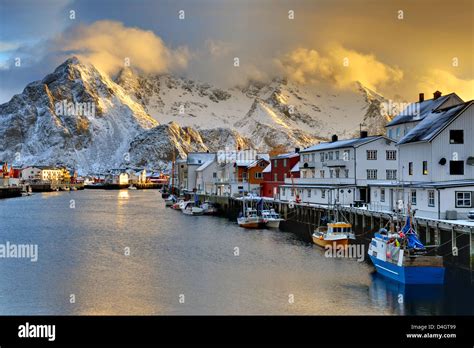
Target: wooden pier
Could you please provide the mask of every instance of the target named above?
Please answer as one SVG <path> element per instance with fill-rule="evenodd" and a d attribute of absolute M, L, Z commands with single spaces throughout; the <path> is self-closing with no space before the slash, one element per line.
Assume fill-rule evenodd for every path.
<path fill-rule="evenodd" d="M 22 196 L 22 188 L 20 187 L 0 187 L 0 199 L 5 198 L 9 198 L 18 197 Z"/>
<path fill-rule="evenodd" d="M 431 253 L 443 256 L 446 263 L 459 268 L 474 271 L 474 227 L 467 224 L 463 225 L 456 221 L 450 222 L 424 218 L 415 216 L 413 220 L 421 241 L 427 246 Z M 304 204 L 295 204 L 290 207 L 289 202 L 275 201 L 265 201 L 265 205 L 274 209 L 286 220 L 279 225 L 281 230 L 295 233 L 303 240 L 310 242 L 312 233 L 321 222 L 330 212 L 327 206 L 320 206 Z M 358 243 L 368 245 L 374 233 L 384 227 L 389 228 L 390 222 L 396 218 L 395 214 L 374 211 L 364 208 L 360 208 L 343 206 L 339 209 L 344 216 L 353 226 Z M 234 221 L 242 209 L 242 200 L 229 197 L 210 195 L 200 195 L 200 201 L 208 200 L 216 204 L 221 214 Z M 404 220 L 397 223 L 403 227 Z"/>

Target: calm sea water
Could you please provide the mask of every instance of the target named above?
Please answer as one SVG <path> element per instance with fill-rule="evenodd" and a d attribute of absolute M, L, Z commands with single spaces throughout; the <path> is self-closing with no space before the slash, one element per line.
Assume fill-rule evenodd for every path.
<path fill-rule="evenodd" d="M 38 262 L 32 262 L 28 259 L 0 259 L 0 315 L 66 315 L 135 314 L 299 314 L 338 315 L 473 314 L 473 287 L 451 273 L 448 285 L 440 287 L 426 286 L 405 287 L 375 275 L 371 264 L 350 259 L 330 259 L 317 247 L 299 240 L 291 233 L 267 230 L 245 230 L 224 218 L 187 216 L 165 207 L 158 191 L 118 191 L 87 190 L 74 192 L 47 193 L 0 201 L 0 243 L 38 244 Z M 71 303 L 71 293 L 75 298 L 75 303 Z"/>

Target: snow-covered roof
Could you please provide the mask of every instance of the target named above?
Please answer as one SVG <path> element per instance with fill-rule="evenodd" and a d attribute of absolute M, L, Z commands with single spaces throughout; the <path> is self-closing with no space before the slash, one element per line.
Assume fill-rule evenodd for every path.
<path fill-rule="evenodd" d="M 188 161 L 186 161 L 188 165 L 201 165 L 206 162 L 210 160 L 212 160 L 216 157 L 215 153 L 198 152 L 194 152 L 192 153 L 188 153 L 187 160 Z"/>
<path fill-rule="evenodd" d="M 288 153 L 280 154 L 273 157 L 270 158 L 272 159 L 278 159 L 291 158 L 299 156 L 299 153 L 295 152 L 290 152 Z"/>
<path fill-rule="evenodd" d="M 264 159 L 268 161 L 270 160 L 270 158 L 269 154 L 265 153 L 259 153 L 258 155 L 257 153 L 257 158 L 260 159 Z"/>
<path fill-rule="evenodd" d="M 297 162 L 292 168 L 290 171 L 291 172 L 299 172 L 299 162 Z"/>
<path fill-rule="evenodd" d="M 458 98 L 462 103 L 462 100 L 455 93 L 451 93 L 444 96 L 439 97 L 435 99 L 424 100 L 423 102 L 416 102 L 410 104 L 390 122 L 385 126 L 387 127 L 405 123 L 413 122 L 422 120 L 433 111 L 441 107 L 450 97 L 454 96 Z"/>
<path fill-rule="evenodd" d="M 394 141 L 390 139 L 380 135 L 375 136 L 369 136 L 362 138 L 356 138 L 336 141 L 334 142 L 326 142 L 317 144 L 307 148 L 301 151 L 301 153 L 308 152 L 335 149 L 349 147 L 357 147 L 370 142 L 382 138 L 386 138 L 387 140 Z"/>
<path fill-rule="evenodd" d="M 430 141 L 459 115 L 473 103 L 473 101 L 469 101 L 458 105 L 443 109 L 441 109 L 428 113 L 421 122 L 408 132 L 397 144 L 398 145 L 409 143 Z"/>
<path fill-rule="evenodd" d="M 262 172 L 263 173 L 270 173 L 272 168 L 271 162 L 270 164 L 268 164 Z"/>
<path fill-rule="evenodd" d="M 203 171 L 205 169 L 214 162 L 214 158 L 213 160 L 206 161 L 206 162 L 201 165 L 201 166 L 196 169 L 196 172 Z"/>

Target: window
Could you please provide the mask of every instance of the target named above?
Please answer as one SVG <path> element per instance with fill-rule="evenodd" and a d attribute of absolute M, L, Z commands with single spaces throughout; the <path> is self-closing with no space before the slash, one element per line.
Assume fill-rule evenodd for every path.
<path fill-rule="evenodd" d="M 259 164 L 260 167 L 265 168 L 267 166 L 267 162 L 263 161 L 262 160 Z"/>
<path fill-rule="evenodd" d="M 377 150 L 367 150 L 367 160 L 377 160 Z"/>
<path fill-rule="evenodd" d="M 335 159 L 338 160 L 339 160 L 340 152 L 339 151 L 335 151 Z"/>
<path fill-rule="evenodd" d="M 349 177 L 349 169 L 344 169 L 344 177 L 347 178 Z"/>
<path fill-rule="evenodd" d="M 324 153 L 320 153 L 320 161 L 323 162 L 324 162 Z"/>
<path fill-rule="evenodd" d="M 325 171 L 324 170 L 320 170 L 320 176 L 321 178 L 325 178 Z"/>
<path fill-rule="evenodd" d="M 428 206 L 430 207 L 434 207 L 435 205 L 435 191 L 433 190 L 428 190 Z"/>
<path fill-rule="evenodd" d="M 396 157 L 397 151 L 395 150 L 387 150 L 386 153 L 386 160 L 396 160 L 397 155 Z"/>
<path fill-rule="evenodd" d="M 456 192 L 456 207 L 459 208 L 468 208 L 472 207 L 472 192 Z"/>
<path fill-rule="evenodd" d="M 377 169 L 367 169 L 367 180 L 373 180 L 377 179 Z"/>
<path fill-rule="evenodd" d="M 389 129 L 387 135 L 389 138 L 392 138 L 392 129 Z"/>
<path fill-rule="evenodd" d="M 338 178 L 340 177 L 340 169 L 335 169 L 335 177 Z"/>
<path fill-rule="evenodd" d="M 393 170 L 389 169 L 390 170 L 386 170 L 386 179 L 389 180 L 396 180 L 397 178 L 397 170 Z"/>
<path fill-rule="evenodd" d="M 326 197 L 326 192 L 323 188 L 321 191 L 321 197 L 324 198 Z"/>
<path fill-rule="evenodd" d="M 423 172 L 422 170 L 423 175 L 428 175 L 428 163 L 427 161 L 423 161 L 422 168 L 423 166 Z"/>
<path fill-rule="evenodd" d="M 380 190 L 380 200 L 381 202 L 385 202 L 385 190 L 386 189 L 382 188 Z"/>
<path fill-rule="evenodd" d="M 311 191 L 313 190 L 309 189 L 308 188 L 308 193 L 307 197 L 310 198 L 311 198 Z"/>
<path fill-rule="evenodd" d="M 413 175 L 413 162 L 409 162 L 408 171 L 408 175 Z"/>
<path fill-rule="evenodd" d="M 283 167 L 286 167 L 287 165 L 287 159 L 285 159 L 287 158 L 283 159 Z"/>
<path fill-rule="evenodd" d="M 213 178 L 217 178 L 217 172 L 213 172 Z"/>
<path fill-rule="evenodd" d="M 331 169 L 329 172 L 330 172 L 330 178 L 333 178 L 334 176 L 334 170 Z"/>
<path fill-rule="evenodd" d="M 329 160 L 333 160 L 333 153 L 331 150 L 329 153 Z"/>
<path fill-rule="evenodd" d="M 275 182 L 278 181 L 278 174 L 276 173 L 274 173 L 274 180 Z"/>
<path fill-rule="evenodd" d="M 450 161 L 450 175 L 464 175 L 464 162 L 462 161 Z"/>
<path fill-rule="evenodd" d="M 344 150 L 343 159 L 345 161 L 349 161 L 350 159 L 350 150 Z"/>
<path fill-rule="evenodd" d="M 450 130 L 450 144 L 464 144 L 464 131 L 462 130 Z"/>
<path fill-rule="evenodd" d="M 273 163 L 273 165 L 276 169 L 277 166 L 277 162 L 278 164 L 277 160 L 274 160 Z"/>
<path fill-rule="evenodd" d="M 416 190 L 412 190 L 411 193 L 411 203 L 412 205 L 416 205 L 417 203 L 417 194 Z"/>

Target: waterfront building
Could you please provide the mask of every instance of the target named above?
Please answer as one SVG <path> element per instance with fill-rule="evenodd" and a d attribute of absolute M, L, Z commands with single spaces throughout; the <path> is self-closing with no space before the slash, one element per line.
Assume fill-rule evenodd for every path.
<path fill-rule="evenodd" d="M 395 145 L 395 141 L 383 135 L 369 136 L 366 131 L 362 131 L 359 138 L 339 140 L 337 135 L 333 135 L 331 141 L 317 144 L 300 151 L 300 160 L 298 164 L 300 173 L 300 178 L 286 178 L 284 185 L 280 185 L 280 199 L 286 201 L 296 201 L 296 195 L 304 203 L 327 204 L 361 204 L 370 202 L 370 183 L 374 181 L 391 181 L 397 179 L 397 149 Z"/>
<path fill-rule="evenodd" d="M 182 177 L 183 182 L 180 182 L 180 189 L 185 191 L 192 192 L 197 191 L 197 169 L 209 162 L 215 161 L 216 157 L 216 153 L 206 152 L 190 152 L 187 156 L 185 164 L 181 163 L 178 165 L 182 165 L 181 169 L 180 178 Z"/>
<path fill-rule="evenodd" d="M 29 166 L 21 170 L 21 179 L 26 181 L 49 182 L 58 182 L 63 180 L 64 174 L 64 170 L 61 168 L 57 168 L 49 166 Z"/>
<path fill-rule="evenodd" d="M 372 183 L 372 201 L 376 210 L 383 210 L 392 211 L 405 208 L 407 203 L 411 203 L 413 209 L 416 209 L 417 216 L 439 219 L 465 219 L 469 211 L 474 210 L 474 126 L 473 101 L 446 106 L 437 107 L 429 112 L 424 113 L 423 118 L 400 139 L 397 144 L 399 156 L 398 167 L 399 179 L 390 183 Z"/>
<path fill-rule="evenodd" d="M 261 196 L 263 197 L 278 198 L 279 188 L 280 185 L 284 185 L 286 179 L 292 176 L 298 179 L 300 175 L 299 170 L 299 161 L 300 159 L 299 148 L 296 148 L 294 152 L 280 154 L 270 158 L 270 163 L 263 171 L 263 181 L 261 185 Z"/>

